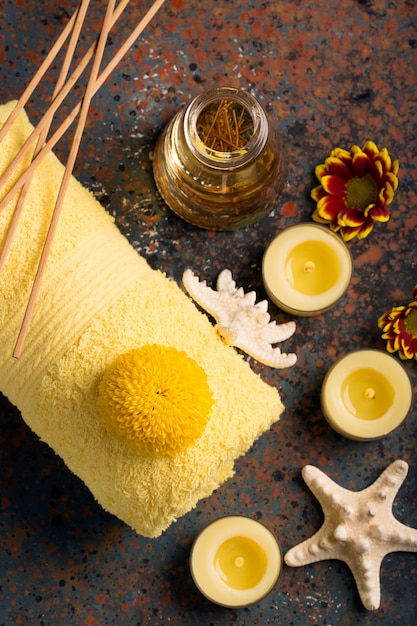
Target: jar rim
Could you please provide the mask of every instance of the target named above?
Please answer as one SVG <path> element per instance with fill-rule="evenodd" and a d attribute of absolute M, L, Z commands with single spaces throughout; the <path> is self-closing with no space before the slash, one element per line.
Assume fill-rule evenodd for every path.
<path fill-rule="evenodd" d="M 197 158 L 206 165 L 222 169 L 231 169 L 239 167 L 258 156 L 264 148 L 268 138 L 268 123 L 266 113 L 257 99 L 249 92 L 233 87 L 213 87 L 195 97 L 187 107 L 184 116 L 184 135 L 189 148 Z M 206 145 L 199 135 L 197 128 L 197 123 L 200 115 L 205 108 L 214 102 L 227 99 L 232 100 L 245 108 L 252 118 L 253 130 L 249 139 L 241 148 L 226 152 L 217 150 Z"/>

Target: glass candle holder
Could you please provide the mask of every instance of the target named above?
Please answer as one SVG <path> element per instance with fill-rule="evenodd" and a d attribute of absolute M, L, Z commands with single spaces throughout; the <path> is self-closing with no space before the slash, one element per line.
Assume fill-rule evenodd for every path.
<path fill-rule="evenodd" d="M 265 526 L 253 519 L 237 515 L 218 519 L 210 524 L 198 535 L 193 544 L 190 555 L 190 567 L 193 580 L 202 594 L 211 601 L 221 606 L 232 608 L 247 607 L 259 601 L 271 592 L 277 581 L 282 567 L 282 557 L 279 545 L 275 537 Z"/>
<path fill-rule="evenodd" d="M 339 360 L 330 368 L 323 382 L 321 394 L 321 404 L 323 413 L 330 426 L 337 432 L 347 438 L 359 441 L 368 441 L 378 439 L 389 434 L 401 425 L 411 410 L 413 398 L 413 390 L 410 378 L 401 363 L 391 354 L 375 349 L 365 349 L 350 353 Z"/>
<path fill-rule="evenodd" d="M 349 287 L 353 268 L 352 258 L 348 248 L 339 236 L 321 225 L 309 223 L 300 223 L 283 230 L 270 242 L 264 254 L 262 265 L 262 274 L 265 290 L 269 297 L 277 306 L 293 315 L 304 316 L 314 316 L 325 312 L 339 301 Z"/>
<path fill-rule="evenodd" d="M 209 90 L 196 97 L 190 104 L 177 113 L 161 134 L 156 143 L 153 165 L 154 176 L 157 187 L 165 202 L 177 215 L 198 227 L 217 230 L 232 230 L 253 223 L 268 213 L 275 205 L 285 183 L 285 174 L 282 136 L 272 125 L 267 114 L 260 104 L 250 93 L 231 87 L 218 87 Z"/>

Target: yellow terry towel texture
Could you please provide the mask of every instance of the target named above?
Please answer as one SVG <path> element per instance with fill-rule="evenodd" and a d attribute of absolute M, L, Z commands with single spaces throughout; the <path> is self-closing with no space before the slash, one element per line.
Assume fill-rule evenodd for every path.
<path fill-rule="evenodd" d="M 254 441 L 278 419 L 283 409 L 277 390 L 263 382 L 234 349 L 223 345 L 211 323 L 173 281 L 149 266 L 120 233 L 110 217 L 89 192 L 73 178 L 69 187 L 22 357 L 14 359 L 12 354 L 63 173 L 63 166 L 51 153 L 37 170 L 8 260 L 0 277 L 0 389 L 19 409 L 28 426 L 59 455 L 73 472 L 84 481 L 102 507 L 117 516 L 142 535 L 156 537 L 180 516 L 192 509 L 201 498 L 206 497 L 233 473 L 234 460 L 247 451 Z M 107 433 L 96 409 L 97 390 L 102 374 L 118 354 L 149 343 L 163 344 L 182 350 L 205 369 L 214 399 L 214 407 L 207 428 L 195 444 L 175 458 L 138 457 L 130 447 Z M 26 114 L 22 113 L 0 145 L 0 174 L 4 171 L 32 129 Z M 4 241 L 14 204 L 10 203 L 0 214 L 0 245 Z M 6 120 L 15 103 L 0 106 L 0 126 Z"/>

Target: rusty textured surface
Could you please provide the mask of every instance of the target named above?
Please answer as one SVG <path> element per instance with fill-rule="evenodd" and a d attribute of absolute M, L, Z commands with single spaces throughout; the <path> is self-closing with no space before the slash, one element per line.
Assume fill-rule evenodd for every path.
<path fill-rule="evenodd" d="M 289 225 L 310 220 L 314 207 L 309 195 L 316 183 L 314 169 L 336 145 L 347 149 L 371 139 L 400 161 L 400 183 L 387 224 L 377 224 L 367 239 L 349 242 L 355 271 L 347 295 L 330 311 L 316 318 L 300 318 L 288 348 L 297 352 L 298 364 L 289 370 L 272 370 L 251 360 L 254 371 L 280 390 L 286 409 L 282 419 L 236 463 L 236 475 L 156 540 L 142 538 L 116 519 L 103 512 L 83 485 L 67 470 L 59 458 L 33 435 L 5 398 L 0 399 L 0 625 L 42 624 L 46 626 L 110 625 L 131 626 L 237 624 L 258 625 L 413 624 L 417 613 L 417 554 L 395 552 L 383 561 L 381 573 L 382 603 L 375 613 L 362 608 L 350 570 L 341 562 L 329 561 L 298 568 L 285 567 L 271 595 L 249 609 L 227 610 L 204 600 L 191 581 L 187 560 L 194 536 L 208 523 L 225 514 L 243 514 L 260 520 L 277 536 L 283 552 L 313 534 L 322 522 L 321 508 L 302 480 L 301 467 L 315 464 L 343 486 L 356 491 L 370 485 L 393 459 L 406 459 L 411 469 L 394 502 L 394 513 L 401 522 L 417 528 L 416 405 L 400 429 L 387 438 L 364 444 L 343 439 L 329 428 L 320 410 L 320 387 L 328 369 L 340 355 L 361 348 L 386 348 L 377 325 L 378 316 L 395 304 L 408 304 L 417 280 L 417 256 L 416 31 L 417 9 L 413 0 L 341 0 L 330 5 L 322 0 L 245 1 L 169 0 L 93 100 L 75 174 L 116 218 L 120 229 L 150 264 L 178 282 L 188 266 L 212 285 L 221 269 L 230 267 L 238 284 L 264 298 L 261 276 L 261 256 L 273 235 Z M 234 85 L 251 91 L 267 109 L 284 135 L 288 161 L 288 182 L 275 210 L 256 224 L 233 233 L 203 231 L 180 220 L 164 204 L 154 187 L 151 160 L 155 139 L 162 127 L 189 99 L 212 85 Z M 18 97 L 74 8 L 72 1 L 0 0 L 0 81 L 2 102 Z M 135 1 L 114 33 L 107 54 L 129 33 L 149 4 Z M 53 71 L 27 107 L 32 121 L 36 123 L 53 86 Z M 93 2 L 83 44 L 90 42 L 100 25 L 103 3 Z M 417 392 L 416 361 L 404 363 Z M 272 317 L 282 323 L 290 317 L 270 304 Z M 68 140 L 62 140 L 56 151 L 62 160 L 67 154 Z"/>

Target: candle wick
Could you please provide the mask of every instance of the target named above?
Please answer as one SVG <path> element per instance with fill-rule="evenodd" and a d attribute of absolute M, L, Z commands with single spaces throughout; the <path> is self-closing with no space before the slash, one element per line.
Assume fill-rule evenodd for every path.
<path fill-rule="evenodd" d="M 367 388 L 364 393 L 365 398 L 368 399 L 374 399 L 375 397 L 375 392 L 373 388 Z"/>
<path fill-rule="evenodd" d="M 241 567 L 243 566 L 245 562 L 243 557 L 236 557 L 234 563 L 236 567 Z"/>
<path fill-rule="evenodd" d="M 309 273 L 310 272 L 314 271 L 315 267 L 315 263 L 312 261 L 308 261 L 305 263 L 304 270 L 304 271 Z"/>

